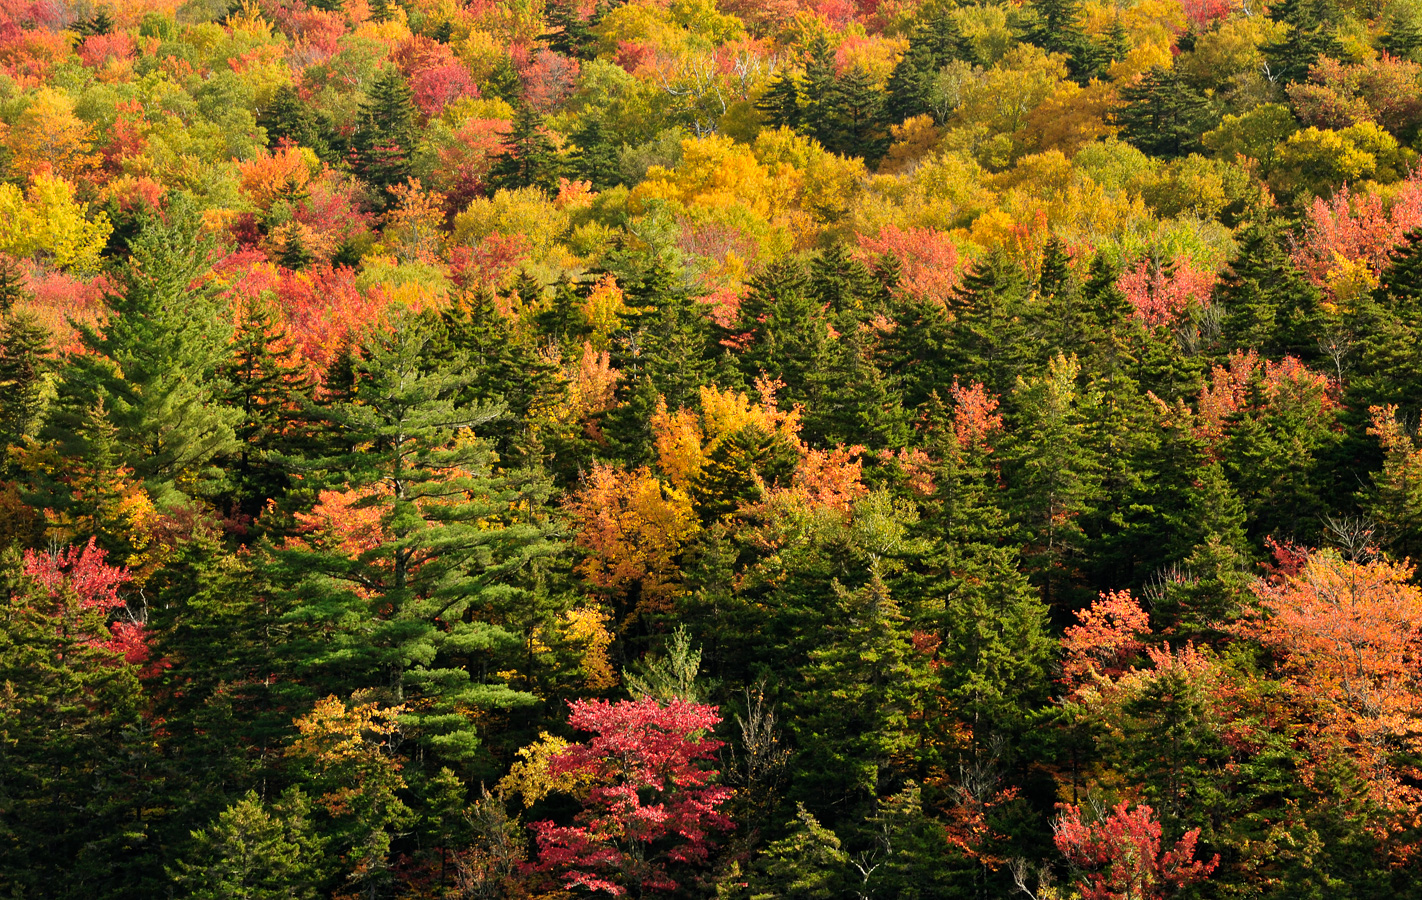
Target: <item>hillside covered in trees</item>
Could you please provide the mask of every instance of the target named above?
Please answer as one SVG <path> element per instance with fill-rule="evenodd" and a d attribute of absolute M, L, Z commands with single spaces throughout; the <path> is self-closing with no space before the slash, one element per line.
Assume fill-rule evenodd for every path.
<path fill-rule="evenodd" d="M 0 0 L 0 898 L 264 900 L 577 897 L 1123 900 L 1379 900 L 1422 896 L 1422 585 L 1411 561 L 1422 549 L 1422 4 L 1412 0 L 496 0 Z"/>

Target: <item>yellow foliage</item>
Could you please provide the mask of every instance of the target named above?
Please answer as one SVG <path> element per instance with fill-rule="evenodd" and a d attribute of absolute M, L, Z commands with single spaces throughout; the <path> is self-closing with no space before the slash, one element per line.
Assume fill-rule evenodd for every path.
<path fill-rule="evenodd" d="M 12 151 L 9 165 L 11 176 L 22 182 L 50 173 L 71 181 L 87 173 L 96 165 L 99 157 L 90 150 L 91 131 L 89 125 L 75 116 L 73 102 L 62 93 L 46 88 L 37 93 L 9 130 L 6 141 Z"/>
<path fill-rule="evenodd" d="M 931 116 L 925 114 L 913 117 L 898 125 L 891 126 L 892 145 L 877 170 L 882 174 L 899 174 L 911 170 L 919 161 L 933 152 L 941 139 L 943 132 L 935 125 Z"/>
<path fill-rule="evenodd" d="M 622 316 L 632 310 L 625 303 L 624 294 L 612 275 L 608 274 L 598 281 L 584 302 L 582 311 L 592 331 L 590 342 L 592 348 L 602 353 L 610 349 L 611 336 L 621 328 Z"/>
<path fill-rule="evenodd" d="M 618 680 L 609 658 L 608 651 L 612 641 L 612 635 L 607 626 L 610 616 L 599 608 L 585 605 L 568 611 L 563 617 L 570 639 L 583 645 L 581 664 L 585 677 L 585 687 L 592 691 L 604 691 L 616 685 Z"/>
<path fill-rule="evenodd" d="M 41 258 L 48 257 L 57 267 L 89 272 L 98 270 L 100 254 L 105 246 L 112 229 L 107 217 L 102 211 L 87 219 L 88 204 L 76 201 L 74 185 L 60 177 L 46 173 L 37 175 L 24 195 L 14 184 L 0 184 L 0 220 L 6 224 L 0 231 L 0 251 L 16 257 Z"/>
<path fill-rule="evenodd" d="M 633 190 L 628 206 L 636 212 L 650 199 L 674 201 L 686 206 L 696 206 L 722 210 L 732 207 L 743 207 L 766 222 L 785 211 L 799 186 L 799 172 L 782 165 L 775 173 L 760 163 L 751 149 L 722 135 L 711 135 L 701 139 L 682 140 L 682 160 L 675 170 L 653 165 L 647 172 L 646 179 Z"/>
<path fill-rule="evenodd" d="M 519 795 L 524 806 L 528 807 L 551 794 L 576 794 L 581 784 L 585 783 L 586 776 L 580 777 L 574 773 L 564 773 L 555 777 L 550 772 L 553 760 L 570 746 L 568 741 L 543 731 L 537 741 L 517 751 L 519 759 L 513 763 L 508 774 L 499 781 L 498 788 L 502 795 L 515 793 Z"/>

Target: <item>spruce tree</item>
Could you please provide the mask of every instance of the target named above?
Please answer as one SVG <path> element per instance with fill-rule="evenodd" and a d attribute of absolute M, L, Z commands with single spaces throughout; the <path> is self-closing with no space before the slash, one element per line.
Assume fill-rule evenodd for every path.
<path fill-rule="evenodd" d="M 1310 70 L 1321 56 L 1336 59 L 1343 58 L 1344 49 L 1335 34 L 1337 12 L 1328 0 L 1285 0 L 1269 9 L 1269 18 L 1287 25 L 1288 31 L 1283 41 L 1267 44 L 1262 48 L 1267 64 L 1267 75 L 1271 81 L 1285 85 L 1306 80 Z"/>
<path fill-rule="evenodd" d="M 921 11 L 914 29 L 909 38 L 909 47 L 892 72 L 886 86 L 887 95 L 882 112 L 885 126 L 895 125 L 915 116 L 933 113 L 934 109 L 930 99 L 935 77 L 950 62 L 957 60 L 974 62 L 976 54 L 970 41 L 963 35 L 955 20 L 945 8 L 930 6 Z"/>
<path fill-rule="evenodd" d="M 543 130 L 542 118 L 533 108 L 521 104 L 514 118 L 506 149 L 495 161 L 489 172 L 489 185 L 495 189 L 513 189 L 534 187 L 550 192 L 556 191 L 561 164 L 553 144 Z"/>
<path fill-rule="evenodd" d="M 801 97 L 794 73 L 786 71 L 781 73 L 757 102 L 757 109 L 765 114 L 767 124 L 771 127 L 797 129 L 801 124 Z"/>
<path fill-rule="evenodd" d="M 836 138 L 834 132 L 835 124 L 830 97 L 836 81 L 835 55 L 823 34 L 818 34 L 806 50 L 803 65 L 803 76 L 799 85 L 799 96 L 801 100 L 799 108 L 800 126 L 802 131 L 826 146 Z"/>
<path fill-rule="evenodd" d="M 192 898 L 240 897 L 315 900 L 328 876 L 324 850 L 325 841 L 315 830 L 310 801 L 297 787 L 286 790 L 273 804 L 264 803 L 254 789 L 224 811 L 211 826 L 193 832 L 190 849 L 168 874 Z"/>
<path fill-rule="evenodd" d="M 241 416 L 218 402 L 223 387 L 218 371 L 231 331 L 214 286 L 193 286 L 207 270 L 211 241 L 201 235 L 195 210 L 176 203 L 165 221 L 150 216 L 131 248 L 131 259 L 119 275 L 116 291 L 107 298 L 113 314 L 102 328 L 79 324 L 79 340 L 89 352 L 71 357 L 60 386 L 57 412 L 42 434 L 65 445 L 75 437 L 74 427 L 99 404 L 116 429 L 121 456 L 160 505 L 183 502 L 190 495 L 211 492 L 223 479 L 213 460 L 238 448 L 233 427 Z"/>
<path fill-rule="evenodd" d="M 582 125 L 571 137 L 571 142 L 577 150 L 570 161 L 572 172 L 577 178 L 590 182 L 593 190 L 602 191 L 622 183 L 619 149 L 600 118 L 596 116 L 589 116 Z"/>
<path fill-rule="evenodd" d="M 18 271 L 0 260 L 0 450 L 20 444 L 26 436 L 33 433 L 44 406 L 45 375 L 53 368 L 50 334 L 34 313 L 15 308 L 14 304 L 24 291 L 19 285 L 7 281 L 8 273 Z M 12 462 L 7 454 L 0 462 L 0 473 L 8 472 Z"/>
<path fill-rule="evenodd" d="M 1212 128 L 1217 120 L 1207 100 L 1192 87 L 1175 70 L 1155 67 L 1139 84 L 1122 89 L 1123 106 L 1115 115 L 1125 141 L 1150 155 L 1169 159 L 1182 157 L 1202 150 L 1201 135 Z"/>
<path fill-rule="evenodd" d="M 860 157 L 872 164 L 880 158 L 888 148 L 888 135 L 881 122 L 883 98 L 882 89 L 864 69 L 856 67 L 835 78 L 829 91 L 819 106 L 823 133 L 817 136 L 826 149 L 850 157 Z"/>
<path fill-rule="evenodd" d="M 802 266 L 797 261 L 785 261 L 771 265 L 751 282 L 749 294 L 742 302 L 734 331 L 748 341 L 736 361 L 747 386 L 763 373 L 779 378 L 785 385 L 782 399 L 786 404 L 807 402 L 810 398 L 811 380 L 826 366 L 830 345 L 830 325 L 822 305 L 810 294 L 808 280 Z"/>
<path fill-rule="evenodd" d="M 1025 335 L 1024 313 L 1030 287 L 1020 265 L 1003 254 L 994 253 L 980 263 L 964 278 L 961 288 L 955 293 L 949 311 L 955 318 L 947 337 L 946 357 L 952 372 L 970 380 L 981 381 L 997 396 L 1005 396 L 1013 389 L 1027 354 L 1033 350 Z"/>
<path fill-rule="evenodd" d="M 1322 321 L 1321 298 L 1317 288 L 1307 281 L 1294 265 L 1286 247 L 1284 229 L 1274 221 L 1253 222 L 1244 229 L 1239 254 L 1231 263 L 1212 300 L 1224 309 L 1222 332 L 1228 346 L 1240 349 L 1252 349 L 1271 356 L 1292 355 L 1307 361 L 1315 359 L 1319 354 L 1318 342 Z"/>
<path fill-rule="evenodd" d="M 1081 84 L 1103 74 L 1105 53 L 1085 34 L 1081 26 L 1081 10 L 1079 0 L 1033 0 L 1030 4 L 1035 20 L 1025 36 L 1025 40 L 1050 52 L 1059 53 L 1067 57 L 1070 75 Z"/>
<path fill-rule="evenodd" d="M 418 114 L 411 89 L 399 69 L 393 65 L 387 65 L 377 76 L 361 106 L 353 139 L 356 170 L 365 181 L 380 192 L 380 203 L 389 203 L 391 189 L 406 183 L 411 174 L 411 158 L 418 141 Z"/>
<path fill-rule="evenodd" d="M 222 401 L 242 413 L 234 431 L 240 448 L 235 455 L 232 475 L 237 500 L 245 513 L 256 515 L 268 499 L 279 496 L 287 486 L 286 472 L 268 459 L 270 453 L 290 452 L 303 407 L 311 401 L 312 385 L 286 336 L 270 300 L 260 296 L 245 301 L 239 310 L 236 331 L 228 356 L 219 370 L 223 383 Z"/>

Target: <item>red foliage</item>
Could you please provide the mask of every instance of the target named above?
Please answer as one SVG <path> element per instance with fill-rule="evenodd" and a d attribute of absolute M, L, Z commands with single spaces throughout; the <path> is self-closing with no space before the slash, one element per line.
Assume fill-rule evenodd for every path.
<path fill-rule="evenodd" d="M 112 32 L 87 37 L 77 51 L 82 63 L 87 67 L 97 69 L 103 67 L 109 60 L 131 60 L 136 54 L 136 45 L 132 37 L 125 32 Z"/>
<path fill-rule="evenodd" d="M 1062 644 L 1064 653 L 1062 681 L 1070 685 L 1078 685 L 1095 676 L 1110 677 L 1121 675 L 1144 648 L 1143 636 L 1149 633 L 1148 615 L 1128 591 L 1102 593 L 1090 608 L 1077 612 L 1080 624 L 1066 628 Z"/>
<path fill-rule="evenodd" d="M 721 721 L 716 707 L 675 700 L 664 706 L 650 698 L 633 701 L 573 701 L 570 724 L 595 735 L 587 742 L 570 746 L 552 761 L 551 776 L 571 776 L 590 785 L 576 825 L 560 826 L 548 820 L 531 824 L 539 849 L 538 871 L 557 873 L 566 888 L 605 892 L 617 896 L 648 891 L 675 891 L 679 886 L 672 867 L 705 864 L 714 845 L 714 833 L 731 829 L 731 820 L 719 810 L 733 791 L 713 784 L 718 772 L 706 765 L 723 743 L 704 735 Z"/>
<path fill-rule="evenodd" d="M 1149 327 L 1171 323 L 1193 303 L 1207 306 L 1217 277 L 1215 273 L 1197 267 L 1188 259 L 1180 258 L 1171 266 L 1162 266 L 1153 260 L 1145 259 L 1123 272 L 1118 281 L 1118 286 L 1133 306 L 1137 318 Z"/>
<path fill-rule="evenodd" d="M 1254 386 L 1260 388 L 1257 397 L 1263 402 L 1253 411 L 1263 412 L 1276 405 L 1316 406 L 1319 412 L 1330 410 L 1337 405 L 1333 398 L 1334 386 L 1327 376 L 1311 371 L 1294 357 L 1288 356 L 1279 361 L 1264 360 L 1261 372 L 1257 354 L 1253 350 L 1232 352 L 1228 367 L 1214 366 L 1211 382 L 1202 389 L 1199 404 L 1199 423 L 1196 434 L 1210 446 L 1216 446 L 1224 434 L 1230 417 L 1241 410 L 1250 408 Z"/>
<path fill-rule="evenodd" d="M 35 579 L 54 599 L 71 592 L 78 600 L 81 608 L 98 612 L 106 617 L 126 609 L 126 603 L 119 595 L 119 589 L 132 580 L 128 567 L 107 565 L 104 561 L 106 554 L 91 537 L 83 548 L 68 547 L 57 553 L 39 553 L 26 549 L 23 560 L 25 574 Z M 127 619 L 122 619 L 111 623 L 108 635 L 95 635 L 90 638 L 90 643 L 120 654 L 128 664 L 141 664 L 149 657 L 149 649 L 142 625 Z"/>
<path fill-rule="evenodd" d="M 578 60 L 569 58 L 547 49 L 540 49 L 532 53 L 522 47 L 512 47 L 510 56 L 516 67 L 523 83 L 523 100 L 540 113 L 548 113 L 558 106 L 571 95 L 576 88 L 580 67 Z"/>
<path fill-rule="evenodd" d="M 1003 423 L 1002 416 L 996 412 L 1000 401 L 988 392 L 981 383 L 972 383 L 966 388 L 961 386 L 955 378 L 949 392 L 953 402 L 953 424 L 955 440 L 962 451 L 977 450 L 988 453 L 993 452 L 989 442 L 989 435 L 1001 430 Z"/>
<path fill-rule="evenodd" d="M 511 235 L 491 234 L 481 240 L 475 248 L 457 247 L 450 251 L 451 275 L 459 286 L 500 285 L 506 278 L 514 273 L 531 248 L 531 243 L 526 235 L 518 234 Z M 507 315 L 511 315 L 511 311 L 505 306 L 500 309 Z"/>
<path fill-rule="evenodd" d="M 21 301 L 21 306 L 33 311 L 53 336 L 55 350 L 61 353 L 74 353 L 81 349 L 73 322 L 96 326 L 104 320 L 107 310 L 104 299 L 112 284 L 105 275 L 86 280 L 70 274 L 56 271 L 31 271 L 27 279 L 27 287 L 33 296 L 33 300 Z"/>
<path fill-rule="evenodd" d="M 465 208 L 471 200 L 485 194 L 487 186 L 486 180 L 493 161 L 506 150 L 506 139 L 511 127 L 509 121 L 498 119 L 469 119 L 462 124 L 450 144 L 440 149 L 438 170 L 431 176 L 430 187 L 447 195 L 447 212 L 457 212 Z"/>
<path fill-rule="evenodd" d="M 1181 0 L 1181 6 L 1186 16 L 1188 22 L 1193 29 L 1201 32 L 1210 30 L 1211 24 L 1216 20 L 1225 18 L 1231 11 L 1233 7 L 1231 0 Z"/>
<path fill-rule="evenodd" d="M 1101 821 L 1085 822 L 1079 807 L 1066 804 L 1054 826 L 1056 846 L 1072 864 L 1082 870 L 1077 886 L 1084 900 L 1160 900 L 1176 890 L 1205 879 L 1219 865 L 1218 853 L 1207 863 L 1194 858 L 1200 829 L 1189 830 L 1171 849 L 1162 850 L 1160 826 L 1151 807 L 1143 804 L 1133 810 L 1122 800 Z"/>
<path fill-rule="evenodd" d="M 1408 232 L 1422 224 L 1422 171 L 1413 174 L 1397 189 L 1390 204 L 1385 204 L 1378 192 L 1354 196 L 1345 184 L 1330 199 L 1316 198 L 1308 211 L 1301 238 L 1295 246 L 1292 254 L 1295 265 L 1316 285 L 1326 286 L 1329 274 L 1338 268 L 1340 262 L 1362 263 L 1375 278 L 1388 264 L 1390 254 Z"/>
<path fill-rule="evenodd" d="M 921 228 L 902 229 L 892 225 L 882 227 L 877 236 L 860 235 L 857 240 L 860 249 L 869 255 L 877 257 L 891 256 L 897 259 L 901 267 L 896 292 L 945 305 L 961 282 L 966 261 L 961 258 L 955 245 L 947 234 L 933 229 Z"/>

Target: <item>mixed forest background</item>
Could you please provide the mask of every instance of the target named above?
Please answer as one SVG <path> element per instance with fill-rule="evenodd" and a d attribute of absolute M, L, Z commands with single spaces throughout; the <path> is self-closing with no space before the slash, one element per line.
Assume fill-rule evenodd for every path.
<path fill-rule="evenodd" d="M 1422 5 L 1415 0 L 523 0 L 0 0 L 0 896 L 7 898 L 549 898 L 579 896 L 770 898 L 1402 898 L 1422 895 L 1422 589 L 1409 558 L 1422 550 Z"/>

